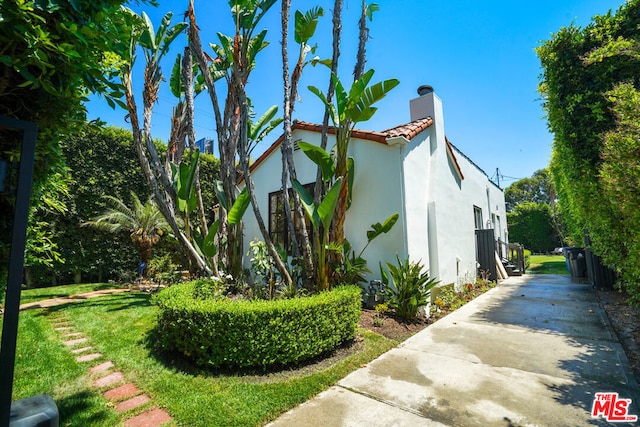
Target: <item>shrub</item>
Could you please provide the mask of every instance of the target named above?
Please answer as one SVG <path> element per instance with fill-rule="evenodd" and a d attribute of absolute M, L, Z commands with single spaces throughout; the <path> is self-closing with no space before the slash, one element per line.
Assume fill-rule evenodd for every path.
<path fill-rule="evenodd" d="M 148 275 L 155 281 L 162 284 L 169 284 L 178 282 L 180 278 L 179 266 L 173 262 L 170 254 L 165 254 L 161 256 L 152 258 L 147 269 Z"/>
<path fill-rule="evenodd" d="M 267 367 L 271 365 L 285 365 L 311 358 L 331 350 L 355 336 L 361 309 L 361 292 L 358 287 L 350 286 L 340 287 L 309 297 L 268 301 L 258 300 L 237 300 L 193 299 L 196 282 L 189 282 L 165 289 L 153 298 L 159 309 L 158 328 L 161 346 L 165 349 L 179 352 L 201 366 L 222 367 Z"/>
<path fill-rule="evenodd" d="M 408 256 L 403 262 L 397 257 L 398 266 L 387 263 L 393 286 L 387 286 L 385 294 L 386 300 L 395 310 L 397 315 L 403 319 L 411 321 L 417 318 L 419 307 L 428 305 L 429 300 L 429 294 L 431 289 L 440 282 L 430 277 L 427 271 L 423 271 L 423 266 L 418 262 L 410 262 Z M 388 284 L 388 277 L 381 267 L 384 285 Z"/>
<path fill-rule="evenodd" d="M 191 282 L 193 285 L 192 297 L 195 299 L 202 300 L 210 299 L 219 300 L 224 298 L 227 290 L 227 287 L 220 278 L 202 278 Z"/>
<path fill-rule="evenodd" d="M 531 260 L 531 250 L 526 249 L 524 250 L 525 266 L 525 270 L 530 268 Z"/>

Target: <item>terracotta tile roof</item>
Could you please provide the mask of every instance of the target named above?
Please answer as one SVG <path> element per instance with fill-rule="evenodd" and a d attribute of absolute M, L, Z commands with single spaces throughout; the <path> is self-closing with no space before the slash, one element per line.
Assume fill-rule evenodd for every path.
<path fill-rule="evenodd" d="M 365 130 L 354 129 L 351 137 L 376 142 L 387 145 L 387 139 L 402 136 L 409 140 L 433 124 L 433 120 L 428 117 L 388 129 L 381 132 Z M 250 170 L 252 171 L 257 167 L 272 153 L 277 149 L 284 138 L 282 134 L 263 154 L 259 156 L 251 166 Z M 305 130 L 320 133 L 322 132 L 322 125 L 301 121 L 295 120 L 292 125 L 292 130 Z M 328 134 L 335 134 L 335 128 L 329 125 Z"/>
<path fill-rule="evenodd" d="M 382 133 L 387 135 L 387 138 L 392 137 L 396 137 L 401 136 L 409 140 L 410 140 L 418 134 L 426 129 L 434 123 L 431 117 L 427 117 L 422 119 L 416 120 L 409 123 L 397 126 L 393 128 L 388 129 L 382 132 Z"/>

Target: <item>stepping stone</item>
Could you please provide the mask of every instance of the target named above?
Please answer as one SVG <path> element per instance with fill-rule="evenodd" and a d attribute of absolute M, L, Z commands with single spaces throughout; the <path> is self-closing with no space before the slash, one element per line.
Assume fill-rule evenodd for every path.
<path fill-rule="evenodd" d="M 167 412 L 161 409 L 157 408 L 143 413 L 130 419 L 125 421 L 124 425 L 128 427 L 146 427 L 159 426 L 167 422 L 172 420 L 171 416 Z"/>
<path fill-rule="evenodd" d="M 124 412 L 138 407 L 150 401 L 151 399 L 148 395 L 142 394 L 116 404 L 116 410 L 119 412 Z"/>
<path fill-rule="evenodd" d="M 71 350 L 71 352 L 75 354 L 84 352 L 93 348 L 92 346 L 86 346 L 88 347 L 84 347 L 76 349 Z"/>
<path fill-rule="evenodd" d="M 98 388 L 115 384 L 119 382 L 124 380 L 124 377 L 122 373 L 118 371 L 110 374 L 104 377 L 99 378 L 94 381 L 94 386 Z"/>
<path fill-rule="evenodd" d="M 64 341 L 64 343 L 65 345 L 70 347 L 75 345 L 78 344 L 87 342 L 89 340 L 85 337 L 83 338 L 79 338 L 66 341 Z"/>
<path fill-rule="evenodd" d="M 109 361 L 102 363 L 93 367 L 89 370 L 89 373 L 92 374 L 104 371 L 113 367 L 114 366 L 113 362 Z"/>
<path fill-rule="evenodd" d="M 85 362 L 89 361 L 94 360 L 102 356 L 100 353 L 91 353 L 93 354 L 88 354 L 80 356 L 79 356 L 75 359 L 79 362 Z"/>
<path fill-rule="evenodd" d="M 74 328 L 71 326 L 58 326 L 60 327 L 55 327 L 55 330 L 59 331 L 70 330 Z"/>
<path fill-rule="evenodd" d="M 82 332 L 72 332 L 64 334 L 64 337 L 69 337 L 78 336 L 82 335 Z"/>
<path fill-rule="evenodd" d="M 128 383 L 113 389 L 107 391 L 103 394 L 106 399 L 113 400 L 118 400 L 127 397 L 132 396 L 139 393 L 141 391 L 132 383 Z"/>

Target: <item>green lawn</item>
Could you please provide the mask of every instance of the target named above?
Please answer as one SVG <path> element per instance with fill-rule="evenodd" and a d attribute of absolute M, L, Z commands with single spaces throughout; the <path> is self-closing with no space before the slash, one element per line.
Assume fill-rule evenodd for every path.
<path fill-rule="evenodd" d="M 87 373 L 88 367 L 110 359 L 126 377 L 152 398 L 154 403 L 166 409 L 173 417 L 178 425 L 193 426 L 258 426 L 264 424 L 330 386 L 350 372 L 395 346 L 397 342 L 367 331 L 362 331 L 363 345 L 359 351 L 348 357 L 327 366 L 293 372 L 265 374 L 213 373 L 180 365 L 176 360 L 164 360 L 156 355 L 151 338 L 156 321 L 157 308 L 150 304 L 150 295 L 134 292 L 107 296 L 45 310 L 30 310 L 21 313 L 13 400 L 39 393 L 51 394 L 59 407 L 61 426 L 93 426 L 118 425 L 123 419 L 91 385 L 91 378 Z M 103 357 L 88 364 L 78 363 L 61 342 L 61 333 L 54 330 L 53 322 L 61 319 L 67 320 L 86 335 L 96 351 L 102 353 Z"/>
<path fill-rule="evenodd" d="M 125 287 L 125 285 L 108 283 L 94 283 L 90 284 L 83 284 L 59 286 L 21 290 L 21 304 L 33 302 L 47 299 L 64 297 L 77 294 L 86 293 L 99 290 Z"/>
<path fill-rule="evenodd" d="M 530 255 L 530 266 L 527 271 L 538 274 L 569 274 L 566 268 L 565 256 L 561 255 Z"/>

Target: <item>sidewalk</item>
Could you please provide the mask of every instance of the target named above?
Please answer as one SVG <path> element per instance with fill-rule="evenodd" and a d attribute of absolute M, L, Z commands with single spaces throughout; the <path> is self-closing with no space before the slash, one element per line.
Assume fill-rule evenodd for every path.
<path fill-rule="evenodd" d="M 303 426 L 569 426 L 612 425 L 604 419 L 590 417 L 596 392 L 618 392 L 620 398 L 632 399 L 627 415 L 640 415 L 640 392 L 621 344 L 613 332 L 591 286 L 572 282 L 568 276 L 546 275 L 528 275 L 513 277 L 412 337 L 397 347 L 339 381 L 337 385 L 283 415 L 269 426 Z"/>

